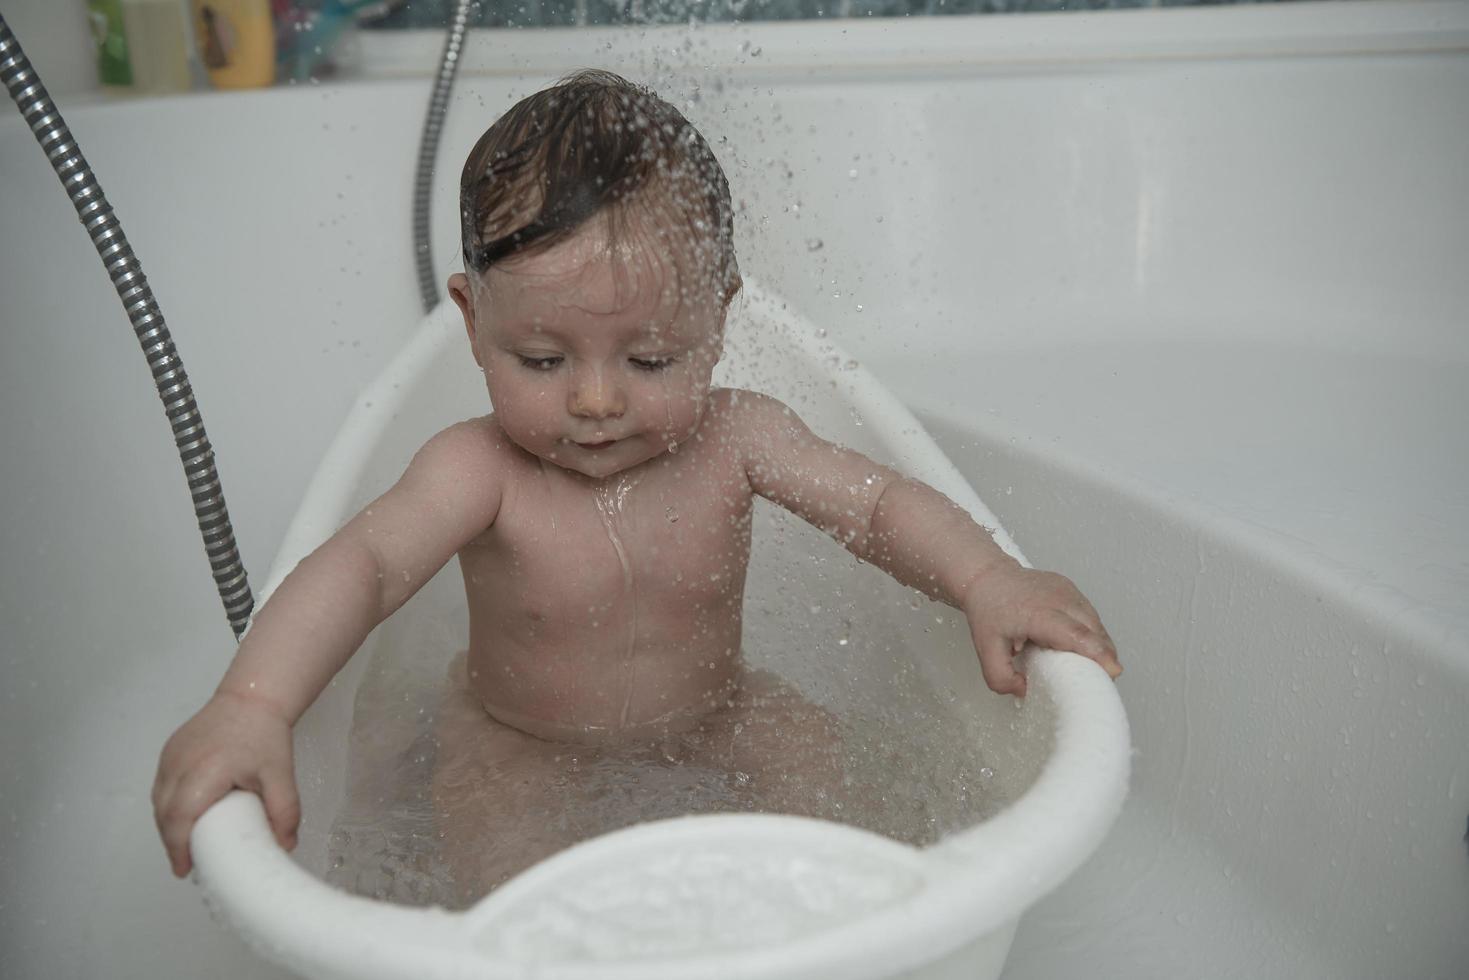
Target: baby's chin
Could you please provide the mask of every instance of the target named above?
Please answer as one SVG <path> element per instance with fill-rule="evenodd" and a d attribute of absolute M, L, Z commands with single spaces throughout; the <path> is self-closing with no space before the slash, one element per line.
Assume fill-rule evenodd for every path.
<path fill-rule="evenodd" d="M 573 443 L 565 444 L 533 453 L 546 462 L 568 471 L 593 479 L 605 479 L 634 469 L 667 453 L 669 447 L 651 438 L 633 436 L 603 448 L 587 449 Z"/>

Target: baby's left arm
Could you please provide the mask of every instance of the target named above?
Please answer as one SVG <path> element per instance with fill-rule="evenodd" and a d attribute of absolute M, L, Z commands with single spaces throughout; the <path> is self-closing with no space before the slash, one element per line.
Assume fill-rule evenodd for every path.
<path fill-rule="evenodd" d="M 997 693 L 1025 694 L 1025 678 L 1011 662 L 1027 643 L 1075 652 L 1096 661 L 1114 678 L 1122 672 L 1115 648 L 1095 609 L 1069 580 L 1058 574 L 1026 569 L 996 546 L 989 531 L 971 519 L 967 512 L 933 488 L 814 435 L 790 408 L 767 396 L 741 391 L 735 400 L 751 489 L 831 534 L 851 552 L 883 569 L 897 580 L 965 612 L 987 685 Z"/>

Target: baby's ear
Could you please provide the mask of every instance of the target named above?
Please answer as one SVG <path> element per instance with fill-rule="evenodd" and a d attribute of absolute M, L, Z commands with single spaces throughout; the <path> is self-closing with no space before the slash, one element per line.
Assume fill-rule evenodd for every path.
<path fill-rule="evenodd" d="M 725 342 L 727 334 L 728 307 L 720 311 L 714 334 L 710 341 L 712 357 L 711 367 L 722 360 L 725 352 Z"/>
<path fill-rule="evenodd" d="M 447 285 L 449 294 L 461 311 L 472 352 L 477 364 L 483 368 L 476 342 L 476 329 L 474 307 L 470 281 L 464 273 L 456 273 L 450 276 Z"/>
<path fill-rule="evenodd" d="M 742 278 L 736 273 L 726 287 L 722 299 L 722 304 L 726 312 L 727 312 L 731 303 L 741 290 L 743 286 Z"/>
<path fill-rule="evenodd" d="M 723 296 L 720 310 L 715 362 L 721 361 L 724 353 L 724 345 L 727 334 L 727 327 L 730 310 L 734 300 L 742 288 L 742 280 L 736 275 L 734 279 L 726 289 Z"/>

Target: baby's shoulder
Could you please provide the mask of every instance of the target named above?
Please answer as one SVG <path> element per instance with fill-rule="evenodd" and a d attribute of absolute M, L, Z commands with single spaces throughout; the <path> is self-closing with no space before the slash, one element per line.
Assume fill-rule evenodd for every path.
<path fill-rule="evenodd" d="M 709 420 L 736 437 L 761 439 L 768 438 L 803 425 L 793 409 L 778 399 L 763 393 L 745 389 L 729 388 L 712 389 L 709 398 Z"/>
<path fill-rule="evenodd" d="M 434 455 L 457 456 L 492 455 L 502 453 L 508 440 L 492 414 L 457 422 L 440 431 L 428 440 L 422 449 Z"/>
<path fill-rule="evenodd" d="M 494 478 L 502 480 L 513 473 L 523 454 L 507 436 L 492 414 L 460 421 L 444 429 L 428 440 L 414 458 L 412 467 L 432 472 L 446 472 L 461 478 Z"/>
<path fill-rule="evenodd" d="M 727 424 L 747 424 L 793 414 L 788 406 L 772 396 L 754 390 L 735 388 L 715 388 L 710 391 L 708 405 L 711 417 L 719 419 Z"/>

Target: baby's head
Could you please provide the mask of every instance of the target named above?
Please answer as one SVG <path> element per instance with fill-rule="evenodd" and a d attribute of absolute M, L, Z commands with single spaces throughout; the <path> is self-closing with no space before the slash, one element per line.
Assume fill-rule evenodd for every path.
<path fill-rule="evenodd" d="M 519 102 L 486 131 L 467 158 L 461 182 L 462 237 L 466 274 L 450 277 L 449 291 L 461 309 L 501 427 L 521 448 L 563 467 L 598 479 L 647 461 L 690 437 L 701 421 L 713 367 L 722 350 L 725 313 L 741 283 L 732 241 L 732 212 L 726 178 L 707 143 L 677 109 L 650 92 L 609 73 L 585 70 Z"/>

